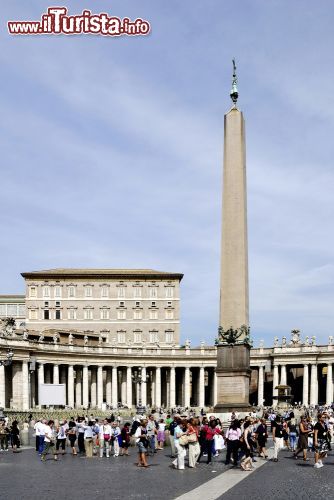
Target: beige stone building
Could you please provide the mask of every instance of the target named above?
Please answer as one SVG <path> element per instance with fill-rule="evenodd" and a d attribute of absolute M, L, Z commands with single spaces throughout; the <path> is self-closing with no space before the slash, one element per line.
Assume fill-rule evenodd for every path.
<path fill-rule="evenodd" d="M 74 344 L 81 345 L 85 340 L 88 344 L 123 345 L 178 345 L 180 334 L 180 281 L 184 275 L 177 273 L 172 273 L 143 269 L 126 270 L 122 269 L 52 269 L 48 270 L 22 273 L 26 284 L 26 308 L 27 312 L 26 327 L 30 332 L 42 333 L 47 340 L 57 331 L 61 337 L 71 331 L 74 336 Z"/>

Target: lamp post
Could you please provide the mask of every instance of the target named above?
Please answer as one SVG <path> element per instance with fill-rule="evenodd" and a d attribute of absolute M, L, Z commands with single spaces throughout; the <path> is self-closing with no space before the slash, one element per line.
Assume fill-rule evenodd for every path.
<path fill-rule="evenodd" d="M 140 366 L 137 371 L 136 369 L 132 375 L 132 379 L 135 384 L 138 384 L 139 390 L 138 399 L 138 403 L 136 408 L 139 415 L 143 415 L 145 413 L 146 407 L 142 405 L 142 384 L 146 383 L 149 378 L 149 374 L 145 374 L 147 375 L 145 376 L 142 375 L 142 369 Z"/>
<path fill-rule="evenodd" d="M 5 359 L 0 359 L 0 366 L 8 366 L 12 364 L 13 358 L 13 351 L 10 349 L 8 349 L 6 355 Z"/>

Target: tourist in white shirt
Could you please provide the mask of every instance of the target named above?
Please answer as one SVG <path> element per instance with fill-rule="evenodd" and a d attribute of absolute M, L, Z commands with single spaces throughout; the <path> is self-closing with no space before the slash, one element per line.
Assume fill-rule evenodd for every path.
<path fill-rule="evenodd" d="M 56 453 L 58 454 L 60 447 L 62 450 L 62 455 L 66 454 L 65 453 L 66 443 L 66 433 L 68 425 L 67 427 L 65 423 L 66 422 L 60 421 L 57 430 Z"/>
<path fill-rule="evenodd" d="M 36 437 L 38 433 L 39 439 L 39 445 L 38 449 L 39 455 L 41 455 L 44 449 L 44 444 L 45 430 L 47 422 L 46 420 L 39 420 L 35 425 Z"/>
<path fill-rule="evenodd" d="M 104 448 L 107 459 L 110 455 L 110 442 L 112 434 L 112 429 L 110 424 L 107 419 L 104 419 L 103 423 L 99 427 L 99 438 L 100 454 L 100 458 L 103 458 L 104 452 Z"/>
<path fill-rule="evenodd" d="M 46 455 L 48 454 L 50 447 L 51 449 L 54 445 L 55 436 L 54 431 L 54 421 L 50 420 L 47 425 L 44 425 L 44 433 L 45 431 L 44 440 L 44 449 L 41 455 L 41 460 L 44 461 L 46 460 Z M 57 455 L 54 449 L 54 460 L 58 459 Z"/>

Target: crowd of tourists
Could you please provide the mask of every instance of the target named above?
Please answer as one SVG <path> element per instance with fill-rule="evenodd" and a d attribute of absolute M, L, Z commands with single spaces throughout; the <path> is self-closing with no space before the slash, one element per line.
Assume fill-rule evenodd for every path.
<path fill-rule="evenodd" d="M 36 438 L 36 451 L 44 462 L 48 453 L 56 460 L 66 453 L 68 446 L 73 456 L 80 455 L 90 458 L 97 456 L 102 458 L 129 456 L 130 446 L 136 447 L 138 455 L 137 466 L 147 468 L 150 464 L 150 457 L 170 444 L 172 461 L 171 466 L 181 471 L 186 466 L 194 468 L 204 461 L 208 465 L 221 457 L 225 464 L 246 471 L 252 470 L 254 462 L 260 459 L 268 460 L 268 441 L 270 434 L 273 441 L 273 461 L 277 463 L 279 451 L 285 449 L 291 451 L 296 460 L 301 454 L 304 461 L 310 461 L 309 454 L 314 454 L 314 468 L 321 468 L 329 450 L 334 437 L 334 412 L 323 408 L 315 418 L 307 413 L 300 418 L 295 418 L 294 412 L 290 410 L 281 415 L 271 410 L 260 419 L 254 412 L 241 419 L 235 412 L 231 414 L 228 426 L 224 428 L 220 419 L 214 416 L 170 415 L 152 414 L 146 417 L 136 417 L 131 421 L 122 422 L 120 417 L 112 416 L 102 420 L 92 416 L 71 418 L 57 421 L 40 419 L 33 424 Z M 20 433 L 17 420 L 10 425 L 3 420 L 0 424 L 0 451 L 7 451 L 10 445 L 15 453 L 20 445 Z"/>

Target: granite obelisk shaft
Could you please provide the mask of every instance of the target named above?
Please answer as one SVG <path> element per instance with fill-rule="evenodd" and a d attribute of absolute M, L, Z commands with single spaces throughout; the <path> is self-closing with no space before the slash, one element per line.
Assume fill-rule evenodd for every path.
<path fill-rule="evenodd" d="M 223 185 L 223 203 L 221 259 L 220 306 L 220 325 L 225 330 L 231 328 L 236 329 L 249 324 L 248 297 L 248 257 L 246 173 L 245 130 L 243 115 L 238 109 L 233 108 L 225 115 L 224 132 L 224 162 Z"/>

